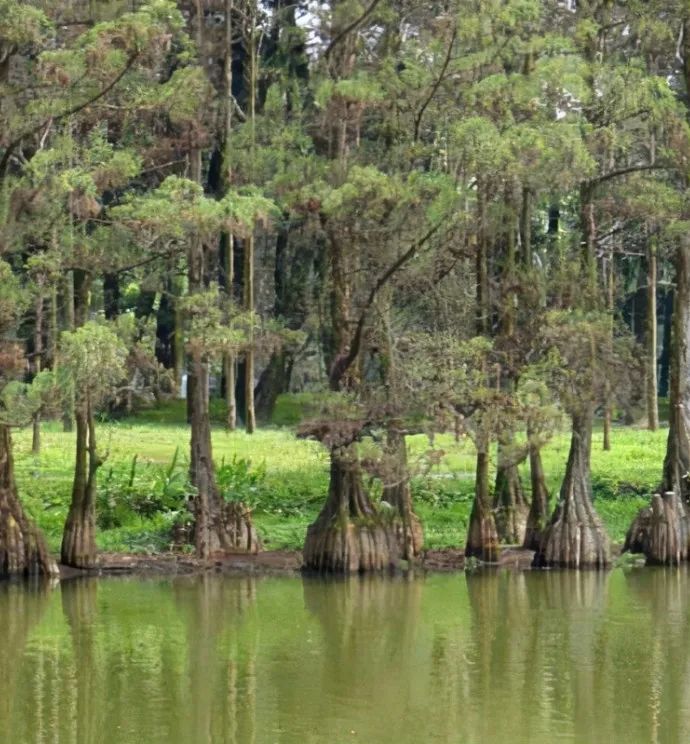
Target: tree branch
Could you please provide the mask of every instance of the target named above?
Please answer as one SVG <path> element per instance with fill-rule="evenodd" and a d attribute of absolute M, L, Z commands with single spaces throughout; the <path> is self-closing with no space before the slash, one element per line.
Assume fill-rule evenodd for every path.
<path fill-rule="evenodd" d="M 415 119 L 414 128 L 414 141 L 416 142 L 419 138 L 419 132 L 422 119 L 426 109 L 433 99 L 437 92 L 446 74 L 451 58 L 453 48 L 457 35 L 457 27 L 454 27 L 448 47 L 448 49 L 438 77 L 433 86 L 428 96 L 422 105 Z"/>
<path fill-rule="evenodd" d="M 361 311 L 354 334 L 347 353 L 340 356 L 334 361 L 329 376 L 330 387 L 335 390 L 343 376 L 358 356 L 361 344 L 364 329 L 369 311 L 379 293 L 395 274 L 416 255 L 419 250 L 436 234 L 441 226 L 440 222 L 429 229 L 427 233 L 414 243 L 395 261 L 388 267 L 378 279 L 370 291 Z"/>
<path fill-rule="evenodd" d="M 328 60 L 331 53 L 336 46 L 348 35 L 363 23 L 375 9 L 381 0 L 373 0 L 369 6 L 360 17 L 356 19 L 340 32 L 329 44 L 324 54 L 325 58 Z"/>
<path fill-rule="evenodd" d="M 131 68 L 134 64 L 139 55 L 139 51 L 135 51 L 129 57 L 124 67 L 115 77 L 115 78 L 96 94 L 87 100 L 68 109 L 58 114 L 52 115 L 37 125 L 24 132 L 8 144 L 0 162 L 0 180 L 5 175 L 10 158 L 13 152 L 19 145 L 24 138 L 37 133 L 51 121 L 54 123 L 66 117 L 76 114 L 105 96 L 114 88 Z"/>
<path fill-rule="evenodd" d="M 589 184 L 594 187 L 613 179 L 632 173 L 654 170 L 668 170 L 670 166 L 664 165 L 645 164 L 645 165 L 632 166 L 608 172 L 589 181 Z"/>

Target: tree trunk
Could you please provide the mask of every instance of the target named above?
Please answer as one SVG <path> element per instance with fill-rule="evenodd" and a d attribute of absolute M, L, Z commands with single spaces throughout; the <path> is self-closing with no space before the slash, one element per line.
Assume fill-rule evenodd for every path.
<path fill-rule="evenodd" d="M 613 408 L 611 382 L 607 376 L 605 381 L 604 404 L 603 439 L 603 447 L 604 451 L 610 451 L 612 447 L 611 442 L 611 436 Z M 615 278 L 613 250 L 609 252 L 609 267 L 608 278 L 605 274 L 604 279 L 606 290 L 606 305 L 609 317 L 609 343 L 613 346 L 613 326 L 614 304 L 614 276 Z"/>
<path fill-rule="evenodd" d="M 218 491 L 213 463 L 209 405 L 208 364 L 201 351 L 197 350 L 191 356 L 191 365 L 188 378 L 188 408 L 191 426 L 190 465 L 190 478 L 197 491 L 194 501 L 195 524 L 194 538 L 197 555 L 204 560 L 217 552 L 259 552 L 260 541 L 251 520 L 251 513 L 243 504 L 236 502 L 225 502 Z M 194 236 L 188 245 L 188 279 L 190 295 L 205 291 L 207 280 L 205 247 L 198 237 Z M 190 156 L 192 178 L 201 183 L 201 155 L 199 150 L 194 150 Z"/>
<path fill-rule="evenodd" d="M 581 413 L 573 415 L 571 446 L 558 506 L 545 530 L 543 538 L 534 558 L 534 565 L 539 567 L 552 566 L 572 568 L 603 568 L 610 564 L 610 541 L 594 508 L 591 499 L 590 460 L 593 412 L 591 406 Z"/>
<path fill-rule="evenodd" d="M 524 548 L 537 551 L 541 542 L 548 519 L 548 509 L 549 495 L 545 480 L 540 450 L 536 444 L 530 443 L 529 453 L 530 465 L 531 493 L 531 503 L 528 515 L 523 544 Z"/>
<path fill-rule="evenodd" d="M 43 330 L 44 300 L 42 292 L 42 284 L 41 282 L 35 308 L 34 339 L 34 375 L 40 374 L 42 367 L 43 343 Z M 41 444 L 41 412 L 40 407 L 34 413 L 32 417 L 32 454 L 36 455 L 40 454 Z"/>
<path fill-rule="evenodd" d="M 482 188 L 478 187 L 479 211 L 479 232 L 477 244 L 476 263 L 476 335 L 489 335 L 491 323 L 490 312 L 489 277 L 487 234 L 486 197 Z"/>
<path fill-rule="evenodd" d="M 231 162 L 232 154 L 233 98 L 233 22 L 234 0 L 224 0 L 225 14 L 225 48 L 224 71 L 224 92 L 225 98 L 224 107 L 223 176 L 222 180 L 226 190 L 231 186 L 232 180 Z M 223 368 L 225 379 L 226 419 L 226 428 L 230 431 L 235 431 L 237 424 L 236 376 L 236 360 L 235 353 L 230 351 L 225 353 L 223 360 Z M 234 300 L 234 236 L 229 232 L 224 235 L 224 282 L 226 291 L 230 299 Z"/>
<path fill-rule="evenodd" d="M 63 324 L 64 330 L 71 331 L 75 329 L 74 281 L 74 276 L 72 271 L 67 271 L 64 284 L 63 311 Z M 73 394 L 66 397 L 63 407 L 62 418 L 64 432 L 72 432 L 74 427 L 73 415 L 74 407 Z"/>
<path fill-rule="evenodd" d="M 382 501 L 388 503 L 393 508 L 398 519 L 397 530 L 402 559 L 410 561 L 417 559 L 421 553 L 423 542 L 423 532 L 421 523 L 413 509 L 407 462 L 407 450 L 404 434 L 394 425 L 388 428 L 387 441 L 387 454 L 391 462 L 390 475 L 390 481 L 383 486 Z"/>
<path fill-rule="evenodd" d="M 650 508 L 641 510 L 628 531 L 624 549 L 644 553 L 649 563 L 664 564 L 674 564 L 688 559 L 688 518 L 687 511 L 690 494 L 690 486 L 687 475 L 690 470 L 690 242 L 682 241 L 676 252 L 676 288 L 671 345 L 671 360 L 669 400 L 669 431 L 665 458 L 663 466 L 662 493 L 653 496 Z"/>
<path fill-rule="evenodd" d="M 674 491 L 686 505 L 690 496 L 690 487 L 687 476 L 690 471 L 690 243 L 683 242 L 676 252 L 676 294 L 674 306 L 669 403 L 669 430 L 666 454 L 663 467 L 662 492 Z"/>
<path fill-rule="evenodd" d="M 256 397 L 255 402 L 257 419 L 265 423 L 270 423 L 278 396 L 288 391 L 291 377 L 293 361 L 293 356 L 282 349 L 272 354 L 268 364 L 261 374 L 256 387 Z"/>
<path fill-rule="evenodd" d="M 75 410 L 76 432 L 76 445 L 75 468 L 71 504 L 64 530 L 61 551 L 61 560 L 63 564 L 74 567 L 88 569 L 96 566 L 97 558 L 95 539 L 96 519 L 95 510 L 96 488 L 96 473 L 102 462 L 97 453 L 95 423 L 92 407 L 89 400 L 79 402 Z"/>
<path fill-rule="evenodd" d="M 402 556 L 396 526 L 396 520 L 386 520 L 377 512 L 364 489 L 358 456 L 354 445 L 331 448 L 330 486 L 327 500 L 315 522 L 309 526 L 303 552 L 305 569 L 323 572 L 342 573 L 369 572 L 393 567 Z"/>
<path fill-rule="evenodd" d="M 116 273 L 105 273 L 103 277 L 103 299 L 104 315 L 107 320 L 116 320 L 119 315 L 120 301 L 121 296 L 119 282 L 119 275 Z"/>
<path fill-rule="evenodd" d="M 659 426 L 657 394 L 658 383 L 657 378 L 657 294 L 656 290 L 657 278 L 657 266 L 656 245 L 651 241 L 648 247 L 647 268 L 647 331 L 646 335 L 647 357 L 646 393 L 648 428 L 652 431 L 656 431 Z"/>
<path fill-rule="evenodd" d="M 499 442 L 498 449 L 498 460 L 494 494 L 494 517 L 499 541 L 510 544 L 521 544 L 524 538 L 529 507 L 525 499 L 517 464 L 506 457 L 504 448 Z"/>
<path fill-rule="evenodd" d="M 485 562 L 497 562 L 499 554 L 499 542 L 493 513 L 491 507 L 489 488 L 489 455 L 487 442 L 485 447 L 478 448 L 477 457 L 476 475 L 475 486 L 475 495 L 469 523 L 465 553 L 466 557 L 473 557 Z"/>
<path fill-rule="evenodd" d="M 198 356 L 192 358 L 191 374 L 194 378 L 194 383 L 191 387 L 192 392 L 191 449 L 190 478 L 196 489 L 194 504 L 195 519 L 194 536 L 196 551 L 199 557 L 206 559 L 219 552 L 242 552 L 255 553 L 260 550 L 260 541 L 251 520 L 251 513 L 243 504 L 236 502 L 225 502 L 218 491 L 213 464 L 210 421 L 208 405 L 208 365 Z"/>
<path fill-rule="evenodd" d="M 254 399 L 255 369 L 254 343 L 253 332 L 251 332 L 245 356 L 245 427 L 248 434 L 254 433 L 256 426 L 256 420 Z M 254 313 L 254 237 L 252 234 L 246 241 L 244 254 L 245 266 L 244 270 L 245 310 L 252 315 Z M 253 321 L 250 321 L 250 328 L 253 328 Z"/>
<path fill-rule="evenodd" d="M 10 430 L 8 426 L 0 424 L 0 579 L 12 576 L 57 576 L 59 572 L 56 563 L 49 554 L 43 537 L 39 530 L 28 520 L 20 503 L 16 487 Z"/>

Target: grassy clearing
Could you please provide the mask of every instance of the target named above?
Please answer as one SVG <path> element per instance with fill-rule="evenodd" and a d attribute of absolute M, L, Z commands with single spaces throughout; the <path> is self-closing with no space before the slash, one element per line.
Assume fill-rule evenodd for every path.
<path fill-rule="evenodd" d="M 155 551 L 168 548 L 171 525 L 185 515 L 189 430 L 183 423 L 183 407 L 177 403 L 130 420 L 100 424 L 100 446 L 110 454 L 99 474 L 99 547 L 109 550 Z M 214 431 L 214 452 L 222 486 L 228 494 L 250 503 L 267 548 L 300 548 L 308 525 L 317 514 L 327 489 L 328 467 L 326 452 L 317 442 L 298 440 L 289 428 L 262 429 L 251 437 L 241 432 L 227 433 L 219 425 Z M 621 541 L 635 512 L 645 504 L 659 479 L 667 431 L 651 432 L 630 428 L 615 429 L 612 452 L 603 452 L 601 432 L 595 432 L 592 458 L 593 486 L 596 506 L 614 540 Z M 426 437 L 418 436 L 409 439 L 410 459 L 418 473 L 413 480 L 413 490 L 418 512 L 425 525 L 427 546 L 438 548 L 464 545 L 473 490 L 474 450 L 469 438 L 457 443 L 449 436 L 438 436 L 433 446 L 445 453 L 440 462 L 429 469 L 424 467 L 430 446 Z M 21 494 L 29 512 L 45 532 L 53 549 L 58 549 L 70 495 L 74 446 L 73 435 L 63 433 L 59 424 L 50 422 L 43 424 L 43 450 L 39 458 L 30 455 L 30 431 L 20 431 L 15 434 L 17 472 Z M 544 451 L 544 464 L 551 493 L 556 494 L 564 471 L 568 450 L 568 435 L 558 435 Z M 520 467 L 526 487 L 530 479 L 525 463 Z"/>

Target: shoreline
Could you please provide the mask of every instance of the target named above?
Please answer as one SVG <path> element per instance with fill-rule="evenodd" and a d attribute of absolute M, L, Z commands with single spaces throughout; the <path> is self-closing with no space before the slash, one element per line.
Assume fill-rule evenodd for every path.
<path fill-rule="evenodd" d="M 219 555 L 207 561 L 200 560 L 191 555 L 171 554 L 99 553 L 99 565 L 91 569 L 77 569 L 60 564 L 60 581 L 89 576 L 138 576 L 147 577 L 194 576 L 207 574 L 269 576 L 294 576 L 303 575 L 303 560 L 301 551 L 279 550 L 248 554 L 240 553 Z M 460 549 L 426 550 L 421 560 L 410 568 L 428 573 L 465 571 L 465 552 Z M 486 564 L 486 568 L 509 568 L 515 570 L 530 570 L 534 551 L 508 546 L 502 549 L 497 564 Z M 398 571 L 406 571 L 409 567 L 403 562 Z"/>

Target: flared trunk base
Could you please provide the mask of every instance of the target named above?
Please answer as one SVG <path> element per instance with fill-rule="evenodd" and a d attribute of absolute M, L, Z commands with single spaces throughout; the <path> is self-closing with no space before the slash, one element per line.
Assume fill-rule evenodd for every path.
<path fill-rule="evenodd" d="M 518 503 L 508 506 L 498 506 L 495 511 L 494 518 L 497 532 L 500 542 L 512 545 L 521 545 L 525 537 L 529 508 L 526 504 Z"/>
<path fill-rule="evenodd" d="M 689 534 L 688 518 L 686 510 L 680 498 L 673 491 L 663 495 L 655 494 L 652 498 L 650 508 L 642 509 L 631 526 L 626 537 L 624 550 L 644 554 L 649 565 L 676 565 L 688 560 L 689 552 L 688 540 Z"/>
<path fill-rule="evenodd" d="M 199 557 L 206 558 L 225 553 L 241 553 L 256 554 L 262 550 L 262 544 L 251 517 L 251 512 L 242 502 L 222 502 L 214 510 L 216 515 L 210 519 L 203 519 L 198 513 L 195 528 L 190 536 L 192 543 L 196 544 Z M 200 525 L 207 525 L 204 535 L 196 533 Z"/>
<path fill-rule="evenodd" d="M 365 522 L 351 521 L 324 526 L 317 521 L 308 528 L 303 552 L 305 569 L 321 572 L 346 574 L 379 571 L 396 567 L 402 557 L 400 542 L 400 535 L 404 530 L 401 522 L 397 519 L 386 523 L 369 520 Z"/>
<path fill-rule="evenodd" d="M 587 568 L 607 568 L 611 562 L 610 541 L 601 522 L 593 509 L 584 509 L 565 508 L 561 503 L 557 508 L 551 521 L 545 531 L 539 547 L 534 557 L 533 566 L 538 567 Z"/>
<path fill-rule="evenodd" d="M 241 552 L 255 554 L 262 550 L 262 544 L 252 520 L 250 510 L 243 504 L 239 502 L 225 502 L 221 509 L 221 523 L 218 530 L 219 536 L 219 549 L 228 552 Z"/>
<path fill-rule="evenodd" d="M 56 562 L 49 554 L 44 540 L 41 534 L 26 517 L 18 504 L 12 504 L 13 500 L 0 492 L 0 579 L 16 576 L 58 576 L 59 572 Z"/>
<path fill-rule="evenodd" d="M 61 550 L 61 561 L 63 565 L 81 569 L 94 569 L 98 564 L 95 541 L 95 518 L 91 515 L 76 520 L 71 514 L 64 529 Z"/>
<path fill-rule="evenodd" d="M 476 499 L 471 513 L 465 552 L 466 558 L 472 557 L 487 563 L 494 563 L 498 562 L 500 550 L 498 534 L 493 514 L 489 511 L 479 508 Z"/>

